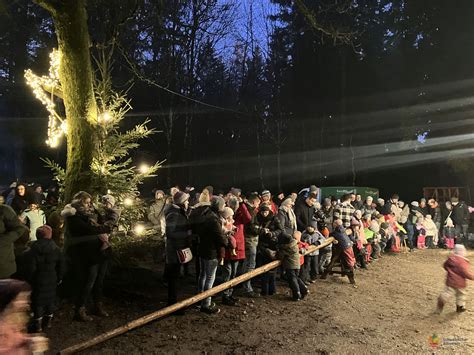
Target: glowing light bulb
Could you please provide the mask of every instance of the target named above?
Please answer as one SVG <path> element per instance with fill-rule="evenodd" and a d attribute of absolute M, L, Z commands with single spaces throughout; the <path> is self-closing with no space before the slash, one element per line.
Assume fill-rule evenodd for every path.
<path fill-rule="evenodd" d="M 65 120 L 61 123 L 61 127 L 60 125 L 62 132 L 63 130 L 64 134 L 67 134 L 68 128 L 68 124 L 66 120 Z"/>
<path fill-rule="evenodd" d="M 106 122 L 110 121 L 112 117 L 109 111 L 104 111 L 99 117 L 99 121 Z"/>
<path fill-rule="evenodd" d="M 134 233 L 138 235 L 142 235 L 145 231 L 146 230 L 144 225 L 142 224 L 139 224 L 135 225 L 134 229 Z"/>
<path fill-rule="evenodd" d="M 133 200 L 130 198 L 125 198 L 123 202 L 125 204 L 123 205 L 129 206 L 133 205 Z"/>
<path fill-rule="evenodd" d="M 139 168 L 139 171 L 143 174 L 147 174 L 149 172 L 150 168 L 147 164 L 141 164 Z"/>

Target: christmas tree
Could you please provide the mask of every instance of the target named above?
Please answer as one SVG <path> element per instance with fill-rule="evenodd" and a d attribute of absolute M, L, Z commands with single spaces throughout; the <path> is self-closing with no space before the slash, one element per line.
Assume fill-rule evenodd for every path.
<path fill-rule="evenodd" d="M 93 159 L 91 165 L 91 185 L 88 191 L 98 203 L 100 196 L 107 194 L 114 196 L 121 211 L 120 228 L 128 232 L 136 225 L 136 234 L 144 233 L 142 226 L 136 222 L 143 220 L 145 209 L 143 202 L 139 197 L 138 187 L 145 179 L 154 175 L 161 163 L 158 162 L 150 166 L 143 164 L 137 168 L 130 157 L 130 152 L 139 147 L 139 141 L 148 137 L 156 131 L 147 127 L 149 119 L 122 133 L 120 127 L 127 114 L 132 108 L 127 98 L 126 93 L 114 91 L 111 78 L 112 65 L 111 52 L 103 50 L 95 60 L 96 66 L 95 99 L 99 111 L 92 139 L 94 143 Z M 35 95 L 42 103 L 49 113 L 48 136 L 46 143 L 52 147 L 57 147 L 60 143 L 61 138 L 67 130 L 67 118 L 63 118 L 59 110 L 61 106 L 56 103 L 61 97 L 61 85 L 58 74 L 60 53 L 55 49 L 51 55 L 49 75 L 39 77 L 30 70 L 25 71 L 25 77 L 29 86 L 31 86 Z M 65 169 L 55 162 L 49 159 L 42 159 L 51 170 L 60 187 L 60 191 L 64 190 Z"/>

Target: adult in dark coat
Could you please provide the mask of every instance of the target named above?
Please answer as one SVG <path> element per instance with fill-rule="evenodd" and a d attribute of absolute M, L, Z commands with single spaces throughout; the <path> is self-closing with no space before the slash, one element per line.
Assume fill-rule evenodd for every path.
<path fill-rule="evenodd" d="M 275 259 L 278 245 L 278 238 L 283 229 L 278 218 L 275 217 L 268 205 L 262 205 L 257 215 L 256 220 L 259 226 L 259 239 L 258 250 L 261 256 L 261 260 L 262 264 L 267 264 Z M 276 292 L 275 281 L 276 270 L 271 270 L 262 275 L 262 288 L 261 295 L 272 295 Z"/>
<path fill-rule="evenodd" d="M 168 284 L 168 305 L 176 303 L 180 286 L 179 280 L 181 265 L 179 261 L 177 251 L 191 247 L 191 230 L 186 213 L 188 205 L 189 194 L 179 191 L 173 195 L 173 204 L 167 210 L 165 214 L 166 222 L 166 257 L 165 274 Z M 183 314 L 182 310 L 176 314 Z"/>
<path fill-rule="evenodd" d="M 11 277 L 16 271 L 16 266 L 14 248 L 14 243 L 26 233 L 28 232 L 28 228 L 20 222 L 14 210 L 10 206 L 4 205 L 0 205 L 0 279 L 5 279 Z"/>
<path fill-rule="evenodd" d="M 314 206 L 317 201 L 317 196 L 315 193 L 311 193 L 303 200 L 299 200 L 295 205 L 294 211 L 296 216 L 297 226 L 297 230 L 301 232 L 305 231 L 307 227 L 309 227 L 313 219 L 315 212 L 315 208 Z"/>
<path fill-rule="evenodd" d="M 36 235 L 37 241 L 33 242 L 29 251 L 27 251 L 24 259 L 27 265 L 27 269 L 28 273 L 26 277 L 33 290 L 31 299 L 34 316 L 34 324 L 36 332 L 41 332 L 43 327 L 51 327 L 51 322 L 55 308 L 56 296 L 56 290 L 58 283 L 62 280 L 65 269 L 64 261 L 60 249 L 52 239 L 52 228 L 47 225 L 43 225 L 36 230 Z"/>
<path fill-rule="evenodd" d="M 460 236 L 460 242 L 456 242 L 459 244 L 467 243 L 470 214 L 468 206 L 464 201 L 459 201 L 458 197 L 451 198 L 452 211 L 451 218 L 453 221 L 456 229 Z"/>
<path fill-rule="evenodd" d="M 93 207 L 91 201 L 91 196 L 87 192 L 81 191 L 74 196 L 71 204 L 65 206 L 61 214 L 65 219 L 65 240 L 64 249 L 71 263 L 71 267 L 76 288 L 75 301 L 75 312 L 74 319 L 81 321 L 92 321 L 91 317 L 87 315 L 85 306 L 90 296 L 93 298 L 95 314 L 99 316 L 109 316 L 103 309 L 102 300 L 103 282 L 107 271 L 108 263 L 108 254 L 105 254 L 101 249 L 103 243 L 100 239 L 100 234 L 110 233 L 111 227 L 107 225 L 99 225 L 92 219 Z"/>
<path fill-rule="evenodd" d="M 19 215 L 25 210 L 26 210 L 29 204 L 26 187 L 24 184 L 20 184 L 16 187 L 15 194 L 15 195 L 12 201 L 11 206 L 17 215 Z"/>
<path fill-rule="evenodd" d="M 196 231 L 200 239 L 199 247 L 200 263 L 200 273 L 198 285 L 199 292 L 203 292 L 208 290 L 213 287 L 218 264 L 218 251 L 222 248 L 227 246 L 228 242 L 223 230 L 221 219 L 219 213 L 223 211 L 225 206 L 225 202 L 223 198 L 215 196 L 211 200 L 211 207 L 204 213 L 202 223 L 198 224 Z M 201 306 L 201 311 L 210 314 L 217 313 L 221 310 L 212 305 L 211 296 L 202 301 Z"/>

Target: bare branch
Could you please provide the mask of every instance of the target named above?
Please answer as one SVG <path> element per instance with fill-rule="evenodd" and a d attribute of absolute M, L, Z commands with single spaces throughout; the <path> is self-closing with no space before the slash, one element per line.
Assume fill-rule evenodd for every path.
<path fill-rule="evenodd" d="M 332 25 L 327 26 L 322 24 L 317 18 L 313 11 L 312 11 L 304 4 L 302 0 L 295 0 L 295 3 L 298 9 L 303 16 L 311 27 L 313 29 L 319 32 L 324 36 L 331 37 L 335 45 L 339 43 L 350 45 L 353 39 L 358 33 L 347 28 L 337 28 Z M 350 9 L 350 4 L 346 3 L 335 6 L 335 10 L 339 13 L 347 13 Z M 320 11 L 325 12 L 329 11 L 331 7 L 328 7 Z"/>
<path fill-rule="evenodd" d="M 53 15 L 56 14 L 58 7 L 59 9 L 60 1 L 58 0 L 33 0 L 34 2 L 48 11 Z"/>

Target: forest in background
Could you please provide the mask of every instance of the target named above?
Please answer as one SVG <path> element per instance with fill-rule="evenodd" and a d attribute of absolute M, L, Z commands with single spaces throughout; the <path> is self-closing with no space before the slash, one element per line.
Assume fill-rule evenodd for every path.
<path fill-rule="evenodd" d="M 456 7 L 445 1 L 338 1 L 280 0 L 243 2 L 235 0 L 150 1 L 146 0 L 103 1 L 88 0 L 89 26 L 93 54 L 105 46 L 114 48 L 114 84 L 118 90 L 127 90 L 132 103 L 130 126 L 136 118 L 150 117 L 150 126 L 160 131 L 134 152 L 135 163 L 168 160 L 148 187 L 166 188 L 174 184 L 200 186 L 210 184 L 223 189 L 234 186 L 250 189 L 289 189 L 312 183 L 323 186 L 352 185 L 379 187 L 383 193 L 399 192 L 419 197 L 422 186 L 472 186 L 473 156 L 474 25 L 470 19 L 474 4 L 466 0 L 456 2 Z M 64 159 L 65 146 L 55 150 L 46 147 L 47 114 L 26 86 L 23 74 L 28 67 L 41 74 L 47 72 L 49 55 L 56 42 L 51 17 L 32 1 L 2 1 L 0 9 L 0 184 L 17 178 L 46 183 L 51 176 L 38 157 Z"/>

